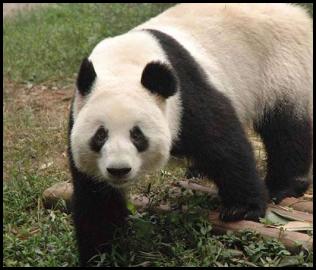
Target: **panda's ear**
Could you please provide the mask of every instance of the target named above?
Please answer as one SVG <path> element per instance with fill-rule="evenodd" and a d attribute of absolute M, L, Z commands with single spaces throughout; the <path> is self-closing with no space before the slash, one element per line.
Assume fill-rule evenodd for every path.
<path fill-rule="evenodd" d="M 151 62 L 147 64 L 142 73 L 141 81 L 142 85 L 146 88 L 151 92 L 159 95 L 165 98 L 167 98 L 175 94 L 177 90 L 177 77 L 169 66 L 163 63 L 159 62 Z"/>
<path fill-rule="evenodd" d="M 90 93 L 91 89 L 96 77 L 97 76 L 92 63 L 88 58 L 84 58 L 82 62 L 80 68 L 77 79 L 76 85 L 79 92 L 82 96 L 84 96 Z"/>

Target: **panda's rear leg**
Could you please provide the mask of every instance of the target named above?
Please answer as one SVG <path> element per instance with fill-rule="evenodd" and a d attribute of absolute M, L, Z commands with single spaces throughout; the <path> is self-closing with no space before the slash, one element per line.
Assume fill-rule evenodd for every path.
<path fill-rule="evenodd" d="M 287 197 L 299 197 L 303 195 L 308 188 L 311 180 L 308 176 L 310 172 L 312 160 L 312 119 L 307 115 L 298 117 L 294 110 L 294 106 L 290 104 L 279 104 L 272 110 L 267 111 L 259 122 L 255 124 L 255 129 L 261 136 L 267 152 L 267 165 L 266 184 L 269 190 L 270 198 L 277 203 Z"/>

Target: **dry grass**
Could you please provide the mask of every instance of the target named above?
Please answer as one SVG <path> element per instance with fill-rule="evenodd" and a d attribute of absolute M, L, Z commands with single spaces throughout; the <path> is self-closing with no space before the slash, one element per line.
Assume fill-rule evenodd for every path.
<path fill-rule="evenodd" d="M 57 89 L 43 85 L 34 86 L 18 85 L 9 82 L 5 82 L 4 93 L 4 142 L 4 171 L 5 173 L 4 180 L 8 180 L 12 170 L 27 173 L 38 172 L 48 164 L 54 162 L 48 169 L 52 169 L 62 174 L 67 174 L 66 149 L 66 139 L 67 113 L 69 106 L 72 93 L 72 87 L 65 87 L 62 89 Z"/>

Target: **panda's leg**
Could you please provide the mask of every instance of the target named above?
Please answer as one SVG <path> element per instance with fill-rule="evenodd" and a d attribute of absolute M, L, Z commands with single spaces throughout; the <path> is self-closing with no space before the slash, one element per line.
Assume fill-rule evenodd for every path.
<path fill-rule="evenodd" d="M 215 181 L 222 202 L 222 206 L 220 212 L 220 218 L 225 221 L 232 221 L 244 219 L 251 220 L 257 220 L 265 215 L 267 200 L 267 191 L 263 181 L 259 177 L 256 168 L 255 160 L 251 145 L 238 121 L 227 121 L 222 127 L 224 128 L 218 133 L 214 132 L 215 128 L 206 129 L 202 136 L 190 136 L 190 156 L 202 174 Z M 194 129 L 200 132 L 202 129 Z M 237 124 L 232 126 L 233 122 Z M 217 124 L 213 127 L 219 127 Z"/>
<path fill-rule="evenodd" d="M 201 170 L 197 167 L 199 166 L 194 162 L 194 160 L 186 158 L 187 168 L 184 177 L 188 179 L 193 178 L 199 178 L 204 176 L 201 174 Z M 175 143 L 172 147 L 171 151 L 171 155 L 177 157 L 184 158 L 182 157 L 186 156 L 185 152 L 185 148 L 177 143 Z"/>
<path fill-rule="evenodd" d="M 96 182 L 96 180 L 81 172 L 75 166 L 69 140 L 68 143 L 68 154 L 69 168 L 72 176 L 73 188 L 74 188 L 71 205 L 74 224 L 79 255 L 80 266 L 85 266 L 89 265 L 89 260 L 95 255 L 111 251 L 111 242 L 113 238 L 115 230 L 126 223 L 126 219 L 129 213 L 126 204 L 125 198 L 123 193 L 111 187 L 105 183 Z M 69 139 L 74 122 L 72 116 L 73 110 L 71 106 L 70 118 L 69 116 L 68 139 Z"/>
<path fill-rule="evenodd" d="M 267 167 L 266 184 L 270 194 L 270 198 L 279 203 L 283 198 L 292 196 L 297 197 L 302 196 L 308 188 L 310 181 L 308 177 L 311 168 L 312 158 L 312 121 L 311 116 L 306 115 L 302 116 L 298 116 L 294 111 L 294 106 L 289 103 L 277 104 L 273 109 L 266 112 L 260 121 L 255 124 L 255 129 L 261 136 L 267 152 Z"/>
<path fill-rule="evenodd" d="M 100 253 L 109 252 L 111 248 L 111 242 L 116 229 L 124 224 L 128 214 L 124 197 L 122 193 L 104 184 L 97 184 L 91 179 L 78 171 L 74 179 L 73 212 L 73 217 L 79 253 L 80 263 L 81 266 L 94 265 L 94 263 L 89 261 L 93 256 Z"/>

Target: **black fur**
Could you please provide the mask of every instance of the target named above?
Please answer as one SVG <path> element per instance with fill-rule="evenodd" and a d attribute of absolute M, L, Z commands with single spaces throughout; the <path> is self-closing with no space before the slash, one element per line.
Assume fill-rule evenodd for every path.
<path fill-rule="evenodd" d="M 93 137 L 91 138 L 90 143 L 90 147 L 93 151 L 98 152 L 99 152 L 108 138 L 108 130 L 107 130 L 102 126 L 100 126 Z"/>
<path fill-rule="evenodd" d="M 201 172 L 196 165 L 191 166 L 187 167 L 185 175 L 185 178 L 189 179 L 192 178 L 202 178 L 204 176 Z"/>
<path fill-rule="evenodd" d="M 115 189 L 103 182 L 99 183 L 89 176 L 77 170 L 74 163 L 71 151 L 71 145 L 70 138 L 71 130 L 73 126 L 72 109 L 71 110 L 69 119 L 68 138 L 68 151 L 69 165 L 73 181 L 74 191 L 72 201 L 73 217 L 80 259 L 80 265 L 85 266 L 89 264 L 88 261 L 91 257 L 99 252 L 105 252 L 110 250 L 114 231 L 117 227 L 124 224 L 128 213 L 124 196 L 119 190 Z"/>
<path fill-rule="evenodd" d="M 203 174 L 214 180 L 219 189 L 219 194 L 222 200 L 221 219 L 228 221 L 229 220 L 249 219 L 256 220 L 260 217 L 264 216 L 266 208 L 267 194 L 263 181 L 259 179 L 256 169 L 254 155 L 250 144 L 246 137 L 241 124 L 229 99 L 214 88 L 208 81 L 204 72 L 187 50 L 171 37 L 159 31 L 153 30 L 145 30 L 152 34 L 159 42 L 167 56 L 179 81 L 183 113 L 181 123 L 181 132 L 180 137 L 173 151 L 181 154 L 192 160 L 198 170 Z"/>
<path fill-rule="evenodd" d="M 138 126 L 135 126 L 130 132 L 131 139 L 136 148 L 139 152 L 143 152 L 148 149 L 149 145 L 149 141 Z"/>
<path fill-rule="evenodd" d="M 204 72 L 185 48 L 171 37 L 161 32 L 154 30 L 147 30 L 158 40 L 169 59 L 173 69 L 164 70 L 165 66 L 157 63 L 150 66 L 150 72 L 142 77 L 142 83 L 148 89 L 165 97 L 173 95 L 179 87 L 183 108 L 180 138 L 173 148 L 173 153 L 184 155 L 192 161 L 195 168 L 204 175 L 215 180 L 222 200 L 222 207 L 220 216 L 222 220 L 257 219 L 265 214 L 267 197 L 265 185 L 259 178 L 255 166 L 255 161 L 251 146 L 247 139 L 230 100 L 214 88 L 208 81 Z M 72 113 L 71 109 L 69 122 L 68 139 L 68 148 L 69 164 L 74 186 L 73 203 L 73 216 L 80 256 L 81 265 L 87 265 L 88 260 L 98 252 L 110 251 L 114 231 L 117 226 L 124 224 L 128 213 L 124 196 L 121 192 L 105 183 L 99 183 L 87 175 L 78 171 L 74 164 L 71 150 L 70 135 L 73 124 Z M 303 122 L 294 121 L 290 108 L 285 108 L 267 112 L 264 119 L 256 125 L 257 131 L 261 134 L 268 150 L 269 164 L 267 179 L 271 194 L 281 197 L 285 194 L 299 193 L 306 189 L 305 184 L 299 181 L 308 170 L 311 158 L 310 150 L 311 146 L 311 123 L 309 118 Z M 80 69 L 77 84 L 79 90 L 82 95 L 89 93 L 96 76 L 92 64 L 84 60 Z M 288 162 L 287 157 L 298 155 L 292 162 Z M 150 81 L 150 76 L 156 83 L 152 85 Z M 280 186 L 287 182 L 285 189 Z M 282 136 L 285 139 L 276 139 Z M 282 153 L 279 157 L 278 152 Z"/>
<path fill-rule="evenodd" d="M 172 71 L 167 65 L 159 62 L 152 62 L 147 64 L 143 71 L 141 78 L 141 82 L 143 86 L 153 93 L 161 96 L 167 98 L 175 94 L 177 89 L 177 80 Z"/>
<path fill-rule="evenodd" d="M 96 77 L 96 73 L 93 66 L 92 62 L 90 62 L 86 57 L 82 62 L 80 68 L 77 79 L 77 84 L 76 82 L 77 88 L 82 96 L 85 96 L 90 93 L 91 89 Z"/>
<path fill-rule="evenodd" d="M 294 107 L 292 103 L 282 99 L 282 102 L 277 103 L 274 108 L 266 111 L 262 119 L 255 124 L 255 129 L 261 136 L 266 148 L 267 156 L 267 170 L 266 181 L 270 194 L 270 198 L 279 203 L 283 198 L 292 196 L 297 197 L 302 196 L 309 186 L 310 179 L 306 178 L 312 162 L 312 119 L 307 117 L 304 119 L 298 119 L 294 112 Z"/>

